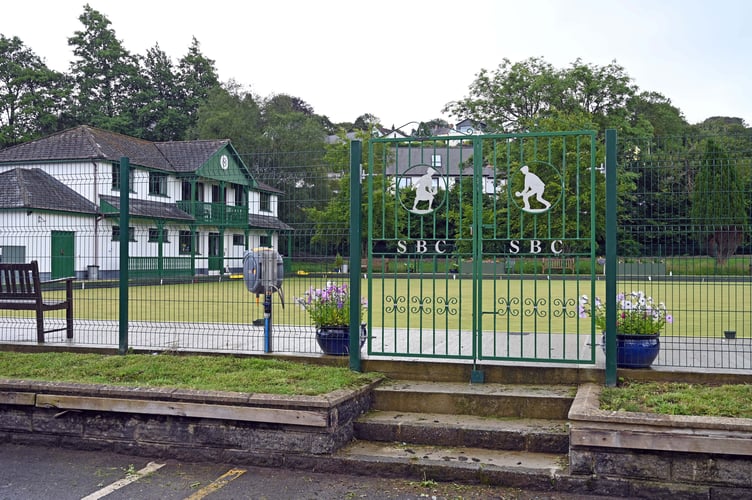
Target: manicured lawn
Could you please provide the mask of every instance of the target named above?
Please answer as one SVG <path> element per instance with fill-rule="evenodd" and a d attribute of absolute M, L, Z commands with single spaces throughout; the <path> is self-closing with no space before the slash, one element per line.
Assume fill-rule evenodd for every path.
<path fill-rule="evenodd" d="M 604 297 L 605 283 L 602 277 L 593 284 L 588 280 L 508 279 L 484 280 L 480 294 L 482 326 L 485 331 L 516 332 L 590 333 L 590 320 L 579 318 L 577 308 L 580 295 Z M 662 332 L 665 336 L 721 337 L 724 330 L 735 330 L 738 337 L 752 337 L 752 281 L 722 282 L 700 278 L 689 281 L 620 281 L 618 291 L 642 290 L 656 300 L 665 302 L 675 321 Z M 370 323 L 374 326 L 447 330 L 471 330 L 473 319 L 473 288 L 470 279 L 419 279 L 417 275 L 412 278 L 372 279 L 372 294 L 369 299 Z M 129 318 L 134 321 L 250 324 L 263 316 L 263 298 L 248 293 L 240 279 L 231 281 L 168 285 L 134 286 L 129 289 Z M 291 277 L 284 281 L 284 308 L 278 295 L 274 294 L 272 311 L 274 324 L 311 325 L 306 313 L 296 300 L 302 298 L 310 287 L 324 287 L 327 281 L 339 277 L 341 283 L 347 276 L 331 275 L 327 277 Z M 119 290 L 115 288 L 87 288 L 75 290 L 75 315 L 76 319 L 117 320 L 119 313 Z M 29 313 L 0 311 L 0 315 L 11 317 Z M 363 296 L 367 296 L 368 282 L 362 279 Z M 52 318 L 60 313 L 48 313 Z"/>

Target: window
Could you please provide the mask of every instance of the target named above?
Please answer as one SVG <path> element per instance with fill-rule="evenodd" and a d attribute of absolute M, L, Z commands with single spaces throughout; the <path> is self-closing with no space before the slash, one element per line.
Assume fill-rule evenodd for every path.
<path fill-rule="evenodd" d="M 148 233 L 148 242 L 159 242 L 159 229 L 155 228 L 149 228 Z M 168 234 L 168 230 L 163 228 L 162 233 L 162 242 L 169 243 Z"/>
<path fill-rule="evenodd" d="M 431 166 L 434 167 L 441 167 L 442 165 L 442 159 L 441 155 L 432 155 L 431 160 Z"/>
<path fill-rule="evenodd" d="M 401 190 L 402 189 L 406 188 L 412 185 L 412 179 L 409 177 L 401 177 L 399 178 L 398 179 L 398 186 Z"/>
<path fill-rule="evenodd" d="M 181 195 L 181 200 L 186 201 L 192 201 L 192 186 L 190 182 L 184 181 L 182 182 Z"/>
<path fill-rule="evenodd" d="M 112 241 L 119 241 L 120 237 L 120 226 L 112 226 Z M 129 241 L 134 242 L 136 241 L 135 236 L 135 227 L 128 227 L 128 237 Z"/>
<path fill-rule="evenodd" d="M 271 196 L 269 193 L 265 193 L 261 192 L 260 195 L 260 211 L 269 212 L 271 212 Z"/>
<path fill-rule="evenodd" d="M 259 237 L 259 246 L 264 247 L 271 247 L 271 236 L 267 235 L 265 235 Z"/>
<path fill-rule="evenodd" d="M 235 246 L 239 246 L 244 247 L 245 245 L 245 240 L 244 235 L 240 234 L 233 234 L 232 239 L 233 245 Z"/>
<path fill-rule="evenodd" d="M 245 203 L 245 191 L 242 185 L 235 184 L 234 186 L 235 202 L 235 206 L 243 206 Z"/>
<path fill-rule="evenodd" d="M 183 231 L 185 230 L 179 232 L 179 254 L 190 254 L 192 250 L 192 235 L 191 231 Z"/>
<path fill-rule="evenodd" d="M 121 178 L 121 170 L 119 164 L 112 164 L 112 190 L 116 190 L 119 191 L 121 187 L 120 176 Z M 133 181 L 134 177 L 131 169 L 129 177 L 129 191 L 134 192 L 134 185 Z"/>
<path fill-rule="evenodd" d="M 159 172 L 149 172 L 149 194 L 156 195 L 167 196 L 167 175 L 163 173 Z"/>

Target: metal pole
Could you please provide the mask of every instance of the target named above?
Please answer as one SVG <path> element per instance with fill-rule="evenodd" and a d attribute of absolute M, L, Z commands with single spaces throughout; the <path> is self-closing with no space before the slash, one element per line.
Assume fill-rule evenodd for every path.
<path fill-rule="evenodd" d="M 272 353 L 272 292 L 270 288 L 265 288 L 265 297 L 263 305 L 264 307 L 264 353 Z"/>
<path fill-rule="evenodd" d="M 480 353 L 480 345 L 478 340 L 482 327 L 482 248 L 483 209 L 482 196 L 482 182 L 483 152 L 481 139 L 473 138 L 473 220 L 472 224 L 473 258 L 473 284 L 472 291 L 474 307 L 472 314 L 472 321 L 473 329 L 472 333 L 473 367 L 471 374 L 471 383 L 484 383 L 484 375 L 477 365 L 477 361 Z"/>
<path fill-rule="evenodd" d="M 128 347 L 128 312 L 129 292 L 128 288 L 129 276 L 129 198 L 130 194 L 129 183 L 129 159 L 126 157 L 121 157 L 120 162 L 120 212 L 119 223 L 120 227 L 119 244 L 120 263 L 119 272 L 119 354 L 126 354 Z"/>
<path fill-rule="evenodd" d="M 349 356 L 349 365 L 351 370 L 361 372 L 360 339 L 361 282 L 360 276 L 361 248 L 360 240 L 361 230 L 361 193 L 360 174 L 362 150 L 362 141 L 351 141 L 350 154 L 350 259 L 349 272 L 350 294 Z"/>
<path fill-rule="evenodd" d="M 616 236 L 617 222 L 617 137 L 616 129 L 607 129 L 606 134 L 606 162 L 605 166 L 606 184 L 606 261 L 605 265 L 606 281 L 606 294 L 605 298 L 606 314 L 606 330 L 605 334 L 606 346 L 606 365 L 605 382 L 607 386 L 615 386 L 617 382 L 616 349 L 616 294 L 617 240 Z"/>

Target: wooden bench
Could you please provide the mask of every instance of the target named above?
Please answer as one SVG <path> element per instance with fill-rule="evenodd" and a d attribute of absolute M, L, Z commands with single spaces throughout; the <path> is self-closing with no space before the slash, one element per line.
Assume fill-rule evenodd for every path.
<path fill-rule="evenodd" d="M 372 268 L 374 272 L 380 271 L 383 272 L 389 272 L 389 258 L 379 257 L 381 258 L 373 258 Z M 361 261 L 361 272 L 367 272 L 368 264 L 368 258 L 362 258 Z"/>
<path fill-rule="evenodd" d="M 567 270 L 571 271 L 573 274 L 575 270 L 575 258 L 544 258 L 542 261 L 543 269 L 543 273 L 549 273 L 552 271 L 556 271 L 563 272 Z"/>
<path fill-rule="evenodd" d="M 66 330 L 68 339 L 73 339 L 73 300 L 72 285 L 73 277 L 64 278 L 43 282 L 47 284 L 65 282 L 66 295 L 64 300 L 56 299 L 44 300 L 42 292 L 42 284 L 39 277 L 39 270 L 37 260 L 27 264 L 0 264 L 0 309 L 13 310 L 31 310 L 36 312 L 37 332 L 37 342 L 44 343 L 44 334 Z M 66 327 L 44 330 L 44 311 L 66 310 Z"/>

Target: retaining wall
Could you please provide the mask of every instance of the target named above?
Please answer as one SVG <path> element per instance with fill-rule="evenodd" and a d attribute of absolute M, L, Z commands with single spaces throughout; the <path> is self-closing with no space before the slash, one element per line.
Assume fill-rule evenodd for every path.
<path fill-rule="evenodd" d="M 601 479 L 626 479 L 634 496 L 656 498 L 654 484 L 674 484 L 677 496 L 683 498 L 752 498 L 752 419 L 664 415 L 640 413 L 605 411 L 599 409 L 600 385 L 586 384 L 581 386 L 569 413 L 570 427 L 570 473 L 574 475 L 587 475 Z"/>
<path fill-rule="evenodd" d="M 350 391 L 338 391 L 322 396 L 287 396 L 166 389 L 149 389 L 58 383 L 0 380 L 0 441 L 74 447 L 78 449 L 98 449 L 149 456 L 193 460 L 233 461 L 243 463 L 280 465 L 286 454 L 318 455 L 331 453 L 350 441 L 353 436 L 353 420 L 367 410 L 371 403 L 371 387 Z"/>

